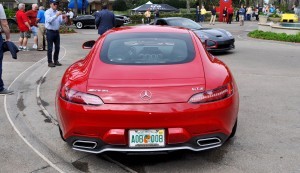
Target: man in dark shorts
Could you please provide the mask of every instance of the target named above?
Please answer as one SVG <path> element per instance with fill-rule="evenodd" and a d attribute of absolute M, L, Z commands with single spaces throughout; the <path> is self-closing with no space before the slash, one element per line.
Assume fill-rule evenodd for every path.
<path fill-rule="evenodd" d="M 18 6 L 18 10 L 19 9 L 16 14 L 16 17 L 18 25 L 20 31 L 19 46 L 19 50 L 28 51 L 27 44 L 28 38 L 32 37 L 31 36 L 31 29 L 28 18 L 25 13 L 25 5 L 24 3 L 20 3 Z"/>

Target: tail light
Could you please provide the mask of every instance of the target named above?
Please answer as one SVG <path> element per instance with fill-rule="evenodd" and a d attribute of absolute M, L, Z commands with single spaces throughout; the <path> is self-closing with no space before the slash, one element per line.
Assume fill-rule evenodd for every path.
<path fill-rule="evenodd" d="M 219 100 L 221 100 L 230 96 L 233 94 L 233 90 L 232 83 L 229 83 L 227 84 L 217 88 L 193 95 L 189 100 L 190 103 L 204 103 L 211 102 Z"/>
<path fill-rule="evenodd" d="M 102 100 L 98 96 L 82 92 L 71 89 L 67 87 L 62 87 L 60 91 L 60 96 L 65 100 L 74 103 L 88 105 L 93 105 L 98 106 L 104 104 Z"/>

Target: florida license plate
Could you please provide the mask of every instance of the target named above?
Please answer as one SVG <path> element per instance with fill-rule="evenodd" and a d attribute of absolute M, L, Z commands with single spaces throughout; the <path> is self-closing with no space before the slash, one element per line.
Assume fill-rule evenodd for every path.
<path fill-rule="evenodd" d="M 129 130 L 129 147 L 164 147 L 165 145 L 165 130 L 163 129 L 150 129 L 148 130 Z"/>

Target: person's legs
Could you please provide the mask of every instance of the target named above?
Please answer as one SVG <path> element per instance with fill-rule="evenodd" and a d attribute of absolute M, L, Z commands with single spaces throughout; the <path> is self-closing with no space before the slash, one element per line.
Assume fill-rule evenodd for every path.
<path fill-rule="evenodd" d="M 20 32 L 19 45 L 19 49 L 22 49 L 24 36 L 24 32 Z"/>
<path fill-rule="evenodd" d="M 0 90 L 1 92 L 4 88 L 4 84 L 2 78 L 2 66 L 3 56 L 3 52 L 2 48 L 3 40 L 2 36 L 0 36 Z"/>
<path fill-rule="evenodd" d="M 35 49 L 37 49 L 38 39 L 37 35 L 38 29 L 36 26 L 32 26 L 31 29 L 32 29 L 32 33 L 34 38 L 34 42 L 33 47 Z"/>
<path fill-rule="evenodd" d="M 54 54 L 53 59 L 54 57 L 54 63 L 57 62 L 58 62 L 59 53 L 60 49 L 60 36 L 59 32 L 56 32 L 55 35 L 54 43 L 55 47 Z"/>
<path fill-rule="evenodd" d="M 46 31 L 47 39 L 47 49 L 48 47 L 47 53 L 48 63 L 53 63 L 52 59 L 52 55 L 53 45 L 54 39 L 53 32 L 51 31 Z"/>
<path fill-rule="evenodd" d="M 43 26 L 42 25 L 44 24 L 38 24 L 38 44 L 37 49 L 39 50 L 43 50 L 43 40 L 44 42 L 43 37 Z"/>
<path fill-rule="evenodd" d="M 216 15 L 213 15 L 213 26 L 215 23 Z"/>
<path fill-rule="evenodd" d="M 31 34 L 28 30 L 27 32 L 24 32 L 24 37 L 22 45 L 23 45 L 23 50 L 26 50 L 24 51 L 28 50 L 27 46 L 28 38 L 31 38 Z"/>

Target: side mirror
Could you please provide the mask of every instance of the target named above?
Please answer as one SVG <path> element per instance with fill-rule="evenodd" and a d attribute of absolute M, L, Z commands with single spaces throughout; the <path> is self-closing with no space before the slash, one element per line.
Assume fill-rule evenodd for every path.
<path fill-rule="evenodd" d="M 88 41 L 87 41 L 83 43 L 82 48 L 85 49 L 91 49 L 94 45 L 96 41 L 92 40 Z"/>
<path fill-rule="evenodd" d="M 217 48 L 217 42 L 212 40 L 205 40 L 205 48 L 209 48 L 209 49 L 213 48 Z"/>

